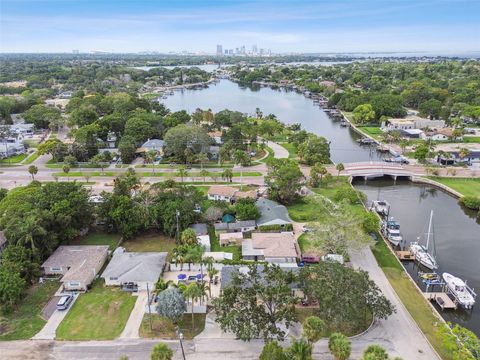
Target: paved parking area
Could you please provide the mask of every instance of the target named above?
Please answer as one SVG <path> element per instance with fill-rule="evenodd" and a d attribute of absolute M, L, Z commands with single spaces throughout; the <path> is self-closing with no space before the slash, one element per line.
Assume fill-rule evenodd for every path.
<path fill-rule="evenodd" d="M 60 296 L 53 296 L 45 306 L 42 311 L 42 317 L 46 320 L 48 320 L 56 310 L 56 306 L 60 298 Z"/>
<path fill-rule="evenodd" d="M 55 309 L 49 318 L 47 322 L 40 332 L 35 335 L 32 339 L 39 340 L 51 340 L 55 339 L 56 335 L 56 330 L 62 321 L 70 310 L 74 304 L 79 295 L 75 294 L 72 302 L 66 310 L 60 311 Z M 56 301 L 55 304 L 56 306 Z"/>
<path fill-rule="evenodd" d="M 165 282 L 169 281 L 173 281 L 176 284 L 178 284 L 178 280 L 177 276 L 181 274 L 186 274 L 187 278 L 192 275 L 195 276 L 201 272 L 199 271 L 187 271 L 183 270 L 185 271 L 169 271 L 164 273 L 163 278 Z M 211 283 L 213 284 L 207 284 L 210 286 L 211 290 L 211 294 L 212 298 L 217 297 L 218 297 L 220 293 L 220 288 L 221 280 L 220 276 L 221 272 L 220 270 L 219 273 L 215 276 L 218 276 L 219 280 L 217 284 Z M 208 283 L 209 280 L 206 269 L 204 269 L 204 276 L 205 274 L 204 280 Z M 184 266 L 188 269 L 188 265 Z"/>

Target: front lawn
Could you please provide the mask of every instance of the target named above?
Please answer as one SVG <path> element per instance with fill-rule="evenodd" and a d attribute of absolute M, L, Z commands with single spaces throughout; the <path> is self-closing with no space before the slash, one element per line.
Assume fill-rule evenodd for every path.
<path fill-rule="evenodd" d="M 23 153 L 25 154 L 20 154 L 8 157 L 8 158 L 2 159 L 1 158 L 0 163 L 5 164 L 14 164 L 19 163 L 27 157 L 27 154 Z"/>
<path fill-rule="evenodd" d="M 126 292 L 122 291 L 116 287 L 108 287 L 104 286 L 103 281 L 97 280 L 94 284 L 93 288 L 88 292 L 80 295 L 65 318 L 58 327 L 56 333 L 57 340 L 112 340 L 118 337 L 123 330 L 133 308 L 137 298 Z"/>
<path fill-rule="evenodd" d="M 40 156 L 38 152 L 36 151 L 30 155 L 23 163 L 24 164 L 31 164 L 33 162 Z"/>
<path fill-rule="evenodd" d="M 177 328 L 172 322 L 172 321 L 157 314 L 153 314 L 154 309 L 152 309 L 151 322 L 152 327 L 150 324 L 150 314 L 145 314 L 140 327 L 139 333 L 141 338 L 157 338 L 174 340 L 178 339 Z M 191 314 L 184 314 L 179 323 L 179 327 L 186 340 L 190 340 L 199 334 L 204 330 L 206 315 L 204 314 L 194 314 L 194 327 L 192 330 L 192 318 Z"/>
<path fill-rule="evenodd" d="M 459 178 L 437 177 L 428 177 L 431 179 L 449 187 L 459 192 L 465 196 L 473 196 L 480 197 L 480 178 Z"/>
<path fill-rule="evenodd" d="M 298 156 L 297 152 L 297 148 L 295 144 L 291 143 L 284 142 L 284 143 L 279 144 L 283 147 L 288 150 L 289 156 L 289 158 L 296 159 Z"/>
<path fill-rule="evenodd" d="M 137 252 L 171 252 L 175 246 L 175 239 L 169 237 L 165 235 L 157 233 L 151 233 L 149 234 L 141 235 L 132 240 L 124 241 L 121 246 L 125 247 L 126 251 Z"/>
<path fill-rule="evenodd" d="M 42 310 L 59 287 L 59 282 L 55 281 L 48 281 L 42 284 L 38 284 L 34 285 L 28 289 L 22 301 L 18 304 L 18 308 L 12 313 L 0 316 L 0 340 L 17 340 L 28 339 L 32 337 L 42 329 L 46 322 L 41 316 Z"/>
<path fill-rule="evenodd" d="M 71 245 L 109 245 L 109 250 L 113 250 L 116 248 L 121 237 L 119 234 L 112 233 L 96 232 L 90 232 L 87 236 L 76 239 L 71 242 Z"/>

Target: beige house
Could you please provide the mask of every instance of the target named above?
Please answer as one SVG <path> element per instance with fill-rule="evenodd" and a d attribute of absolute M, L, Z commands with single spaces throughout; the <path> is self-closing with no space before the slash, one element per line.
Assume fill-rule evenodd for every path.
<path fill-rule="evenodd" d="M 416 115 L 412 115 L 405 118 L 391 119 L 388 120 L 388 125 L 385 130 L 398 130 L 419 129 L 423 129 L 427 128 L 434 129 L 439 129 L 445 127 L 445 120 L 431 120 L 427 118 L 422 118 Z"/>
<path fill-rule="evenodd" d="M 64 275 L 60 280 L 63 284 L 64 290 L 69 291 L 86 291 L 106 261 L 108 254 L 108 246 L 82 245 L 76 246 L 60 246 L 42 265 L 42 270 L 46 276 Z"/>
<path fill-rule="evenodd" d="M 232 202 L 236 193 L 239 189 L 228 186 L 222 186 L 218 185 L 216 186 L 211 186 L 208 191 L 207 195 L 209 200 L 216 200 Z"/>
<path fill-rule="evenodd" d="M 291 232 L 284 232 L 280 233 L 252 233 L 252 239 L 245 239 L 242 243 L 242 256 L 244 260 L 261 261 L 265 261 L 273 263 L 296 263 L 300 253 L 298 245 L 293 233 Z"/>

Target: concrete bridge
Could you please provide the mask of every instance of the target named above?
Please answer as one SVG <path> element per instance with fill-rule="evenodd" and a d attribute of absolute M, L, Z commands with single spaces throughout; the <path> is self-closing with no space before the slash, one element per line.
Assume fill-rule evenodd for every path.
<path fill-rule="evenodd" d="M 403 177 L 411 179 L 415 174 L 403 166 L 399 164 L 390 163 L 382 162 L 357 162 L 355 163 L 344 163 L 345 170 L 344 171 L 344 175 L 355 177 L 361 177 L 365 179 L 387 176 L 391 177 L 395 180 L 399 177 Z"/>

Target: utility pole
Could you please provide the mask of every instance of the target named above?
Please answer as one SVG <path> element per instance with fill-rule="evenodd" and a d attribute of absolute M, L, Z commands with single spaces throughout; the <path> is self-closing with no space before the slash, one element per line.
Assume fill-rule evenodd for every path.
<path fill-rule="evenodd" d="M 180 236 L 179 231 L 180 231 L 179 222 L 180 213 L 179 210 L 176 210 L 176 239 L 177 245 L 179 240 L 179 234 Z"/>
<path fill-rule="evenodd" d="M 183 359 L 186 360 L 185 354 L 184 351 L 183 343 L 182 341 L 184 337 L 182 331 L 181 333 L 179 329 L 178 334 L 180 343 L 182 352 Z"/>
<path fill-rule="evenodd" d="M 147 297 L 148 307 L 149 315 L 150 325 L 150 329 L 153 330 L 152 320 L 151 309 L 150 298 L 149 285 L 147 281 Z"/>

